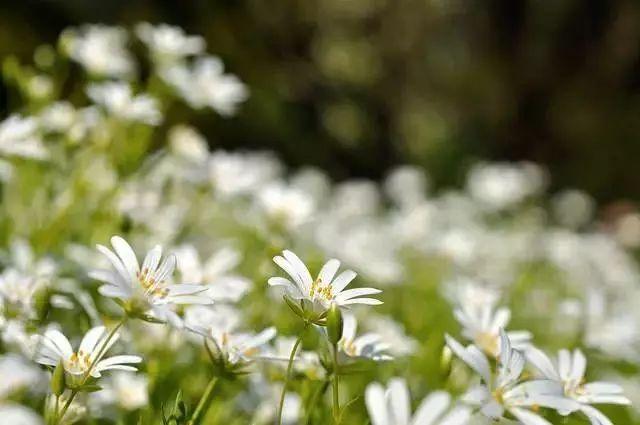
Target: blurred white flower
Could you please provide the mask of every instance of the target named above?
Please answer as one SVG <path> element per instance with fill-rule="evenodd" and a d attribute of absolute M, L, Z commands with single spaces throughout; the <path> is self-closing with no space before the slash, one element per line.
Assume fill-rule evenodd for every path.
<path fill-rule="evenodd" d="M 483 383 L 470 389 L 463 397 L 463 401 L 472 405 L 479 407 L 482 414 L 491 419 L 497 420 L 503 417 L 506 410 L 525 425 L 552 425 L 533 411 L 540 407 L 546 407 L 565 412 L 574 412 L 579 406 L 577 402 L 564 397 L 561 385 L 551 380 L 537 380 L 523 381 L 521 377 L 525 364 L 525 357 L 518 351 L 513 349 L 508 337 L 504 331 L 500 330 L 500 344 L 501 348 L 496 371 L 492 371 L 487 357 L 474 344 L 464 347 L 449 335 L 445 335 L 447 344 L 454 354 L 480 375 Z"/>
<path fill-rule="evenodd" d="M 181 97 L 192 107 L 197 109 L 208 107 L 214 110 L 223 116 L 230 116 L 235 114 L 240 103 L 244 102 L 249 96 L 248 88 L 233 74 L 225 74 L 222 62 L 219 58 L 212 56 L 198 57 L 192 66 L 183 63 L 171 66 L 160 72 L 163 79 L 176 90 Z"/>
<path fill-rule="evenodd" d="M 201 36 L 192 36 L 186 35 L 182 28 L 164 24 L 152 25 L 146 22 L 136 24 L 135 31 L 138 38 L 144 42 L 150 51 L 154 61 L 161 65 L 166 65 L 190 55 L 194 55 L 202 53 L 207 45 Z"/>
<path fill-rule="evenodd" d="M 107 77 L 130 77 L 135 71 L 135 66 L 132 55 L 126 49 L 128 38 L 126 31 L 121 28 L 102 25 L 85 25 L 77 29 L 71 29 L 64 32 L 60 40 L 63 47 L 71 58 L 82 65 L 90 74 Z"/>
<path fill-rule="evenodd" d="M 271 181 L 275 180 L 280 173 L 280 164 L 271 154 L 263 152 L 243 153 L 231 153 L 219 150 L 212 153 L 209 162 L 209 178 L 215 192 L 225 197 L 250 194 L 254 192 Z"/>
<path fill-rule="evenodd" d="M 183 125 L 179 125 L 172 128 L 169 133 L 169 141 L 170 147 L 173 153 L 180 157 L 188 160 L 194 163 L 198 164 L 206 162 L 209 156 L 209 152 L 206 140 L 195 128 Z"/>
<path fill-rule="evenodd" d="M 564 395 L 580 403 L 580 409 L 590 420 L 593 425 L 612 425 L 612 422 L 601 412 L 590 405 L 595 404 L 609 404 L 630 405 L 630 400 L 623 393 L 623 388 L 617 384 L 601 381 L 589 383 L 584 382 L 587 363 L 585 356 L 580 349 L 574 349 L 573 354 L 568 350 L 559 350 L 557 366 L 552 361 L 544 352 L 536 348 L 532 348 L 526 354 L 528 360 L 537 368 L 544 378 L 551 380 L 560 384 L 564 390 Z M 561 414 L 567 414 L 571 412 L 560 411 Z"/>
<path fill-rule="evenodd" d="M 388 316 L 377 315 L 373 314 L 368 314 L 365 324 L 368 330 L 374 332 L 381 337 L 379 338 L 386 343 L 389 353 L 394 356 L 407 356 L 411 355 L 418 349 L 419 345 L 415 339 L 407 335 L 403 326 Z"/>
<path fill-rule="evenodd" d="M 180 324 L 180 320 L 174 312 L 167 307 L 172 304 L 209 304 L 213 302 L 206 294 L 206 287 L 195 284 L 173 284 L 167 283 L 174 271 L 176 263 L 176 258 L 174 254 L 170 254 L 161 263 L 162 251 L 161 246 L 157 245 L 147 253 L 141 269 L 134 251 L 122 237 L 115 236 L 110 239 L 115 252 L 102 245 L 97 246 L 98 250 L 108 259 L 112 266 L 112 270 L 99 269 L 91 272 L 90 277 L 105 283 L 98 289 L 100 293 L 105 296 L 119 299 L 126 304 L 128 308 L 145 311 L 151 310 L 156 318 L 162 320 L 167 320 L 176 325 Z"/>
<path fill-rule="evenodd" d="M 6 399 L 13 393 L 25 389 L 43 389 L 39 384 L 43 382 L 43 373 L 33 363 L 25 361 L 25 358 L 15 354 L 7 354 L 0 357 L 0 399 Z"/>
<path fill-rule="evenodd" d="M 260 189 L 257 194 L 257 202 L 260 207 L 272 221 L 284 224 L 288 228 L 294 228 L 304 223 L 309 220 L 315 210 L 313 199 L 305 193 L 293 187 L 288 186 L 281 182 L 274 182 Z"/>
<path fill-rule="evenodd" d="M 511 316 L 511 311 L 506 307 L 495 308 L 495 303 L 489 298 L 485 304 L 477 303 L 477 299 L 473 302 L 461 303 L 458 307 L 454 309 L 454 315 L 456 319 L 462 327 L 462 335 L 471 341 L 485 353 L 493 358 L 497 358 L 501 351 L 500 342 L 501 342 L 500 333 L 509 323 Z M 506 333 L 513 347 L 520 350 L 525 349 L 529 346 L 532 335 L 527 331 L 511 331 Z"/>
<path fill-rule="evenodd" d="M 153 98 L 145 94 L 138 95 L 134 96 L 129 83 L 119 82 L 108 82 L 99 84 L 90 84 L 87 88 L 87 93 L 91 100 L 105 109 L 111 115 L 125 121 L 141 122 L 152 126 L 159 125 L 162 119 L 162 115 L 159 109 L 158 102 Z"/>
<path fill-rule="evenodd" d="M 213 301 L 230 302 L 238 302 L 249 289 L 252 282 L 248 279 L 231 272 L 240 262 L 243 256 L 240 252 L 230 247 L 221 248 L 212 254 L 206 261 L 202 262 L 196 249 L 191 245 L 183 245 L 176 248 L 175 253 L 180 274 L 183 281 L 202 285 L 207 288 L 206 293 Z"/>
<path fill-rule="evenodd" d="M 0 155 L 21 157 L 26 158 L 40 160 L 48 158 L 49 154 L 38 132 L 37 120 L 29 117 L 23 117 L 15 114 L 0 122 Z"/>
<path fill-rule="evenodd" d="M 514 206 L 527 198 L 540 192 L 545 184 L 545 177 L 543 171 L 537 166 L 531 163 L 512 164 L 504 163 L 494 163 L 492 164 L 481 164 L 472 168 L 468 175 L 467 188 L 470 194 L 483 205 L 491 210 L 500 210 Z"/>
<path fill-rule="evenodd" d="M 376 382 L 368 385 L 365 392 L 365 402 L 372 425 L 467 425 L 471 415 L 471 409 L 465 406 L 456 406 L 451 409 L 451 397 L 446 391 L 435 391 L 424 398 L 418 407 L 414 415 L 411 414 L 411 402 L 408 388 L 405 380 L 401 378 L 392 378 L 386 389 L 381 384 Z"/>
<path fill-rule="evenodd" d="M 103 359 L 104 356 L 109 349 L 119 338 L 118 332 L 108 340 L 108 333 L 105 327 L 99 326 L 91 329 L 87 332 L 80 343 L 78 350 L 74 351 L 67 337 L 57 330 L 51 329 L 38 338 L 39 347 L 35 361 L 41 364 L 54 367 L 61 363 L 71 382 L 81 383 L 86 375 L 96 378 L 100 377 L 102 372 L 109 370 L 119 370 L 136 371 L 137 369 L 131 365 L 142 361 L 141 357 L 133 355 L 119 355 Z"/>
<path fill-rule="evenodd" d="M 211 307 L 198 306 L 187 309 L 185 316 L 185 324 L 186 328 L 204 337 L 213 342 L 216 353 L 220 361 L 232 365 L 249 362 L 257 358 L 267 355 L 270 351 L 266 345 L 270 341 L 276 336 L 276 330 L 272 326 L 256 334 L 237 331 L 241 321 L 238 311 L 228 305 L 216 305 Z"/>
<path fill-rule="evenodd" d="M 403 209 L 412 208 L 416 206 L 425 200 L 429 186 L 429 181 L 422 169 L 414 166 L 405 165 L 393 169 L 384 182 L 384 189 L 387 196 L 394 202 L 396 206 Z"/>
<path fill-rule="evenodd" d="M 4 423 L 14 425 L 42 425 L 44 422 L 41 417 L 29 408 L 15 403 L 0 403 L 0 417 Z"/>
<path fill-rule="evenodd" d="M 325 263 L 315 280 L 313 280 L 305 264 L 292 251 L 284 250 L 282 256 L 273 257 L 274 262 L 284 270 L 293 281 L 280 277 L 272 277 L 268 279 L 269 286 L 283 286 L 289 295 L 295 299 L 302 299 L 307 300 L 313 304 L 318 304 L 327 309 L 333 302 L 342 307 L 355 304 L 379 305 L 383 303 L 376 299 L 363 297 L 362 296 L 380 294 L 380 290 L 373 288 L 360 288 L 344 290 L 357 275 L 353 270 L 345 270 L 336 277 L 336 273 L 340 265 L 338 260 L 332 259 Z"/>
<path fill-rule="evenodd" d="M 349 313 L 343 313 L 343 332 L 342 337 L 338 343 L 339 352 L 351 358 L 356 358 L 369 359 L 375 361 L 388 361 L 393 359 L 388 353 L 390 349 L 389 344 L 382 340 L 381 336 L 372 332 L 367 332 L 357 337 L 357 322 L 355 316 Z"/>
<path fill-rule="evenodd" d="M 135 374 L 128 372 L 116 372 L 101 382 L 102 390 L 93 394 L 93 398 L 98 405 L 116 405 L 121 408 L 129 411 L 139 409 L 147 406 L 149 401 L 148 394 L 148 380 L 146 376 L 141 374 Z"/>

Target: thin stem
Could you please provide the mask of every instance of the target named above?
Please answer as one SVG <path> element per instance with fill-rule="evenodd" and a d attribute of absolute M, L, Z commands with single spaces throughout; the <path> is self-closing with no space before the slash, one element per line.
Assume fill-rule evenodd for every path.
<path fill-rule="evenodd" d="M 339 374 L 338 351 L 337 344 L 334 344 L 333 347 L 333 392 L 333 415 L 335 424 L 339 424 L 340 419 L 339 392 Z"/>
<path fill-rule="evenodd" d="M 284 401 L 287 388 L 290 378 L 294 358 L 297 350 L 301 342 L 305 332 L 309 324 L 305 324 L 305 325 L 294 345 L 290 354 L 287 369 L 286 375 L 281 394 L 279 402 L 278 411 L 278 425 L 282 425 L 282 418 Z"/>
<path fill-rule="evenodd" d="M 309 425 L 310 423 L 313 411 L 313 408 L 317 403 L 318 398 L 323 394 L 324 394 L 330 382 L 329 380 L 325 380 L 318 388 L 314 393 L 310 399 L 306 409 L 304 424 Z"/>
<path fill-rule="evenodd" d="M 91 362 L 80 383 L 76 388 L 80 388 L 85 385 L 88 380 L 91 376 L 91 372 L 99 360 L 100 361 L 107 349 L 111 340 L 112 340 L 116 333 L 122 326 L 126 322 L 127 316 L 123 317 L 109 333 L 105 339 L 98 353 Z M 54 424 L 56 425 L 60 424 L 66 412 L 78 393 L 78 389 L 73 389 L 70 395 L 59 414 L 56 414 Z"/>
<path fill-rule="evenodd" d="M 207 386 L 191 418 L 187 424 L 190 425 L 196 425 L 198 422 L 200 416 L 208 405 L 210 404 L 212 396 L 213 390 L 217 382 L 218 378 L 217 376 L 212 377 Z"/>

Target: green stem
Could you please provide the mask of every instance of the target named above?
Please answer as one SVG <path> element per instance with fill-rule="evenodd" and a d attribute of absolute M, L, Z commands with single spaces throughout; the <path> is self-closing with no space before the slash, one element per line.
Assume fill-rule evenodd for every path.
<path fill-rule="evenodd" d="M 333 415 L 335 424 L 339 424 L 340 420 L 339 392 L 339 374 L 338 351 L 337 344 L 333 344 L 333 361 L 334 365 L 333 370 Z"/>
<path fill-rule="evenodd" d="M 290 354 L 287 369 L 286 375 L 281 394 L 279 402 L 278 411 L 278 425 L 282 425 L 282 418 L 284 401 L 287 388 L 290 378 L 294 358 L 297 350 L 301 342 L 305 332 L 309 324 L 305 324 L 305 325 L 294 345 Z"/>
<path fill-rule="evenodd" d="M 120 320 L 107 336 L 102 345 L 98 353 L 89 366 L 77 388 L 84 386 L 90 377 L 93 369 L 99 360 L 100 361 L 107 349 L 111 340 L 112 340 L 116 333 L 122 326 L 126 322 L 127 316 Z M 66 412 L 78 393 L 78 389 L 73 389 L 68 399 L 59 414 L 56 413 L 54 424 L 56 425 L 60 424 Z"/>
<path fill-rule="evenodd" d="M 190 425 L 196 425 L 198 422 L 200 416 L 205 410 L 209 405 L 211 401 L 213 390 L 217 382 L 218 378 L 217 376 L 212 377 L 207 386 L 191 418 L 187 424 Z"/>
<path fill-rule="evenodd" d="M 310 423 L 313 411 L 313 408 L 317 403 L 318 398 L 323 394 L 324 394 L 330 382 L 329 380 L 325 380 L 318 388 L 314 393 L 309 401 L 308 405 L 307 405 L 304 423 L 307 425 L 311 424 Z"/>

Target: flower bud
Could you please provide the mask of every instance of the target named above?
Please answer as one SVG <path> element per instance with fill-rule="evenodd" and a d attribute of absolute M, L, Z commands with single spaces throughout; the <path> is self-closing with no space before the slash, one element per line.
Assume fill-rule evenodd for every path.
<path fill-rule="evenodd" d="M 446 344 L 443 348 L 440 358 L 440 368 L 443 376 L 448 376 L 451 371 L 452 355 L 452 351 Z"/>
<path fill-rule="evenodd" d="M 65 373 L 62 361 L 60 361 L 54 370 L 51 380 L 51 390 L 54 395 L 59 396 L 64 392 L 66 386 L 65 383 Z"/>
<path fill-rule="evenodd" d="M 41 321 L 45 320 L 50 310 L 51 306 L 50 300 L 51 298 L 51 293 L 50 289 L 48 285 L 44 285 L 36 291 L 33 297 L 35 310 L 37 319 Z"/>
<path fill-rule="evenodd" d="M 330 342 L 335 346 L 342 337 L 343 329 L 343 319 L 341 311 L 337 304 L 332 303 L 328 311 L 326 323 L 327 323 L 327 331 Z"/>

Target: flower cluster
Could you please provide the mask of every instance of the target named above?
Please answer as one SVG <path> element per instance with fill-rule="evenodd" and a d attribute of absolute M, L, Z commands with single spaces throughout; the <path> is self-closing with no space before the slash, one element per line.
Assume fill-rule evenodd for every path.
<path fill-rule="evenodd" d="M 27 425 L 85 423 L 187 424 L 218 423 L 286 424 L 459 425 L 495 420 L 534 425 L 588 420 L 595 425 L 640 423 L 640 415 L 627 405 L 637 404 L 640 385 L 635 378 L 640 364 L 640 269 L 637 262 L 639 212 L 631 210 L 606 223 L 590 196 L 574 189 L 546 195 L 546 171 L 531 163 L 478 163 L 470 169 L 464 187 L 430 191 L 427 172 L 411 165 L 393 169 L 381 183 L 357 178 L 334 183 L 325 172 L 308 166 L 290 172 L 272 152 L 223 151 L 191 125 L 190 112 L 231 117 L 249 98 L 249 89 L 208 52 L 205 39 L 169 25 L 141 23 L 131 30 L 103 25 L 86 25 L 64 31 L 56 46 L 41 46 L 30 65 L 7 57 L 2 78 L 19 96 L 20 107 L 0 122 L 0 382 L 0 421 Z"/>

